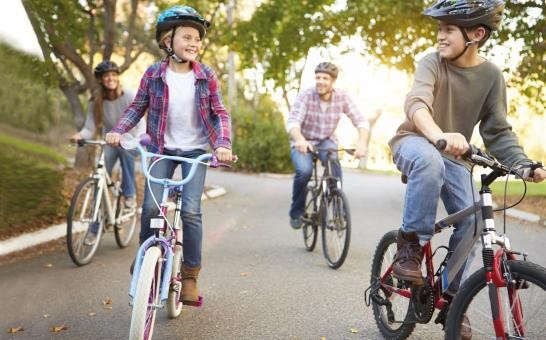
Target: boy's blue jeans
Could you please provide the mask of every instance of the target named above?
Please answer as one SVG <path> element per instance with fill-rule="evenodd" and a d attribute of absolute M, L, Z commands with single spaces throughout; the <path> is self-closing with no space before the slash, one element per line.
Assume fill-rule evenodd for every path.
<path fill-rule="evenodd" d="M 291 157 L 295 170 L 292 195 L 292 203 L 289 212 L 290 218 L 297 218 L 303 216 L 305 208 L 305 199 L 306 187 L 312 175 L 313 169 L 312 154 L 308 152 L 304 154 L 293 148 L 291 150 Z M 340 164 L 338 158 L 337 152 L 333 152 L 331 155 L 332 163 L 332 175 L 342 178 L 342 173 Z M 336 143 L 329 139 L 326 139 L 315 145 L 315 148 L 320 149 L 337 149 L 338 147 Z M 327 151 L 319 151 L 319 157 L 324 167 L 327 157 Z"/>
<path fill-rule="evenodd" d="M 206 171 L 206 165 L 199 164 L 192 180 L 185 184 L 182 191 L 182 206 L 181 217 L 183 228 L 183 255 L 184 263 L 190 267 L 197 267 L 201 265 L 202 232 L 201 198 L 203 193 Z M 153 199 L 154 196 L 158 204 L 162 202 L 163 185 L 150 183 L 153 194 L 153 198 L 147 183 L 145 185 L 145 192 L 141 218 L 140 244 L 155 233 L 150 228 L 150 220 L 159 215 L 159 210 Z M 181 165 L 183 179 L 187 176 L 191 168 L 191 164 L 184 162 L 179 162 L 165 159 L 158 162 L 151 168 L 150 173 L 153 177 L 160 178 L 172 178 L 176 168 Z M 188 158 L 195 158 L 204 153 L 204 150 L 197 150 L 184 152 L 182 151 L 170 152 L 166 150 L 165 154 Z"/>
<path fill-rule="evenodd" d="M 433 237 L 438 202 L 440 197 L 448 214 L 454 213 L 473 204 L 473 191 L 475 200 L 480 198 L 475 190 L 469 170 L 462 165 L 443 157 L 427 139 L 419 136 L 408 136 L 403 139 L 393 152 L 395 164 L 400 171 L 408 177 L 401 230 L 405 232 L 417 232 L 422 245 Z M 449 247 L 452 252 L 461 240 L 465 232 L 470 228 L 474 229 L 474 214 L 454 225 L 454 230 L 449 242 Z M 465 265 L 450 286 L 451 291 L 458 289 L 463 271 L 467 271 L 470 264 L 476 255 L 472 252 L 469 256 Z"/>

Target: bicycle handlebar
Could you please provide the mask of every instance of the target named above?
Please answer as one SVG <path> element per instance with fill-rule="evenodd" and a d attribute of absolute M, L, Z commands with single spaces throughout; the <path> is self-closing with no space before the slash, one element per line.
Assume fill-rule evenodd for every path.
<path fill-rule="evenodd" d="M 81 147 L 85 145 L 98 145 L 103 146 L 108 144 L 103 140 L 96 140 L 84 139 L 80 139 L 73 143 L 78 145 L 78 147 Z"/>

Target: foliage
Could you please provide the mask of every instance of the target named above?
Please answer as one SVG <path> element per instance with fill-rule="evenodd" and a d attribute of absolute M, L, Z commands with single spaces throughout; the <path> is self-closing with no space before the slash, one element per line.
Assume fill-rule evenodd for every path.
<path fill-rule="evenodd" d="M 60 103 L 58 99 L 59 94 L 53 85 L 41 76 L 48 72 L 44 63 L 37 58 L 16 50 L 4 43 L 0 43 L 0 79 L 0 122 L 6 123 L 16 127 L 24 128 L 36 132 L 43 132 L 64 118 L 58 109 Z"/>
<path fill-rule="evenodd" d="M 38 221 L 58 216 L 64 213 L 66 206 L 62 193 L 63 183 L 63 170 L 58 168 L 67 162 L 53 151 L 38 145 L 32 145 L 26 142 L 0 134 L 0 175 L 0 217 L 2 221 L 1 228 L 8 228 L 27 227 Z"/>
<path fill-rule="evenodd" d="M 270 98 L 264 96 L 261 100 L 258 108 L 254 109 L 247 103 L 238 106 L 236 112 L 233 116 L 233 148 L 239 159 L 235 168 L 249 171 L 258 172 L 289 173 L 293 171 L 290 159 L 288 137 L 285 131 L 282 116 L 277 110 L 275 105 Z"/>

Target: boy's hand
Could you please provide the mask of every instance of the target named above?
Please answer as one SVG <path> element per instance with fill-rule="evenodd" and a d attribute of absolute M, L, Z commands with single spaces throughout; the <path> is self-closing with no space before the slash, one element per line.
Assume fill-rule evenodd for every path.
<path fill-rule="evenodd" d="M 469 145 L 465 138 L 462 134 L 458 133 L 442 133 L 434 142 L 435 144 L 438 140 L 443 139 L 446 141 L 446 147 L 443 152 L 450 155 L 454 156 L 458 159 L 461 159 L 462 157 L 469 148 Z"/>
<path fill-rule="evenodd" d="M 367 145 L 366 147 L 365 143 L 358 143 L 355 150 L 354 157 L 358 159 L 362 158 L 366 156 L 368 152 Z"/>
<path fill-rule="evenodd" d="M 312 145 L 305 139 L 303 138 L 299 140 L 297 140 L 295 141 L 294 148 L 298 151 L 304 154 L 305 154 L 309 151 L 312 151 L 313 149 Z"/>
<path fill-rule="evenodd" d="M 113 132 L 112 132 L 105 134 L 105 141 L 110 145 L 116 147 L 120 146 L 120 144 L 121 134 Z"/>
<path fill-rule="evenodd" d="M 232 160 L 232 152 L 230 149 L 222 147 L 218 147 L 215 151 L 217 159 L 220 162 L 231 162 Z"/>
<path fill-rule="evenodd" d="M 538 168 L 534 170 L 534 174 L 532 178 L 533 182 L 538 183 L 544 181 L 546 178 L 546 170 L 542 168 Z"/>

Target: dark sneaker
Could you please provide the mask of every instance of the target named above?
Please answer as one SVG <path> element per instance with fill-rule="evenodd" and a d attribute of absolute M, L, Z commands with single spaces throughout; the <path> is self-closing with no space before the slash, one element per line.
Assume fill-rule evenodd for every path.
<path fill-rule="evenodd" d="M 290 218 L 290 224 L 293 229 L 300 229 L 302 227 L 303 221 L 302 216 L 295 218 Z"/>
<path fill-rule="evenodd" d="M 411 281 L 415 284 L 424 284 L 424 280 L 422 276 L 421 268 L 422 250 L 420 245 L 418 236 L 416 232 L 411 232 L 407 233 L 400 230 L 397 237 L 397 252 L 395 256 L 393 267 L 393 275 L 397 278 L 401 280 Z"/>

